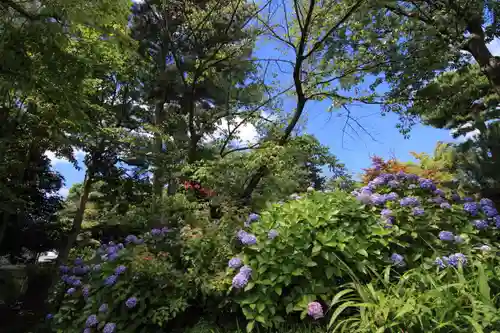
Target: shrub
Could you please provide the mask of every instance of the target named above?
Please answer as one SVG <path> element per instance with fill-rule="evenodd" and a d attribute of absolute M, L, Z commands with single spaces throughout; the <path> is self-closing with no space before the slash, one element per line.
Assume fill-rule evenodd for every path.
<path fill-rule="evenodd" d="M 500 218 L 489 200 L 484 199 L 479 203 L 470 202 L 468 198 L 460 198 L 454 193 L 447 193 L 437 188 L 431 180 L 404 173 L 392 174 L 381 174 L 364 187 L 350 194 L 343 192 L 321 193 L 315 192 L 282 205 L 274 205 L 262 213 L 257 223 L 252 223 L 248 231 L 240 231 L 237 236 L 243 246 L 241 253 L 237 254 L 243 268 L 237 274 L 238 264 L 229 269 L 238 300 L 249 323 L 249 331 L 258 322 L 265 326 L 275 325 L 284 320 L 283 316 L 295 311 L 300 312 L 303 319 L 307 314 L 316 319 L 322 316 L 325 305 L 334 295 L 337 286 L 357 275 L 360 283 L 369 281 L 373 276 L 372 272 L 379 272 L 389 264 L 397 271 L 418 267 L 433 270 L 466 265 L 467 257 L 474 246 L 490 246 Z"/>

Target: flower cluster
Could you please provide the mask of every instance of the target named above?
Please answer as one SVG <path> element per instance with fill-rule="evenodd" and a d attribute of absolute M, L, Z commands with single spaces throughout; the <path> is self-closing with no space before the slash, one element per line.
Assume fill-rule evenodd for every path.
<path fill-rule="evenodd" d="M 193 189 L 194 190 L 206 196 L 212 197 L 213 196 L 216 194 L 213 190 L 208 189 L 201 186 L 199 182 L 193 181 L 185 181 L 183 185 L 185 190 Z"/>
<path fill-rule="evenodd" d="M 137 301 L 138 301 L 136 297 L 130 297 L 125 303 L 126 307 L 130 309 L 135 307 L 137 305 Z"/>
<path fill-rule="evenodd" d="M 308 304 L 308 306 L 307 311 L 309 316 L 316 320 L 321 318 L 325 316 L 324 315 L 322 307 L 320 303 L 318 302 L 312 302 Z"/>
<path fill-rule="evenodd" d="M 252 270 L 250 266 L 244 265 L 246 266 L 241 267 L 239 271 L 234 277 L 232 281 L 232 286 L 237 289 L 239 289 L 243 288 L 247 285 L 250 278 L 251 278 Z"/>
<path fill-rule="evenodd" d="M 245 232 L 247 231 L 241 230 L 237 232 L 237 237 L 243 245 L 253 245 L 257 243 L 257 240 L 255 235 Z"/>
<path fill-rule="evenodd" d="M 405 267 L 406 265 L 405 260 L 404 262 L 404 258 L 402 255 L 395 253 L 394 252 L 391 256 L 391 261 L 393 264 L 394 265 L 398 267 Z"/>
<path fill-rule="evenodd" d="M 462 267 L 466 265 L 467 261 L 467 259 L 465 255 L 461 253 L 456 253 L 448 256 L 438 257 L 435 260 L 435 264 L 440 268 L 453 267 L 457 268 L 460 264 Z"/>

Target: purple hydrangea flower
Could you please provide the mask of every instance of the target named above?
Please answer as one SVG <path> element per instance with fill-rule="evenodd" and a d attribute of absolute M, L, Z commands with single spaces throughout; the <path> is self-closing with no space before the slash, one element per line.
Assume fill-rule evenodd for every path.
<path fill-rule="evenodd" d="M 248 284 L 249 277 L 245 274 L 241 272 L 239 272 L 239 273 L 235 275 L 232 281 L 232 286 L 237 289 L 240 289 L 244 287 Z"/>
<path fill-rule="evenodd" d="M 394 265 L 399 267 L 403 267 L 407 265 L 406 264 L 404 261 L 404 257 L 402 255 L 395 253 L 394 252 L 391 256 L 391 260 Z"/>
<path fill-rule="evenodd" d="M 83 331 L 83 333 L 92 333 L 91 328 L 85 328 Z"/>
<path fill-rule="evenodd" d="M 474 223 L 473 224 L 477 229 L 482 230 L 487 228 L 488 226 L 488 221 L 486 220 L 476 220 L 472 222 Z"/>
<path fill-rule="evenodd" d="M 379 176 L 377 177 L 370 182 L 375 186 L 385 185 L 387 181 L 384 177 Z"/>
<path fill-rule="evenodd" d="M 387 218 L 391 216 L 392 216 L 393 213 L 392 210 L 388 209 L 383 209 L 381 212 L 381 216 L 386 219 Z"/>
<path fill-rule="evenodd" d="M 88 298 L 88 297 L 90 293 L 90 291 L 88 287 L 84 287 L 82 290 L 82 296 L 83 294 L 84 298 Z"/>
<path fill-rule="evenodd" d="M 130 297 L 125 303 L 125 305 L 129 308 L 134 308 L 136 306 L 137 302 L 137 298 L 135 297 Z"/>
<path fill-rule="evenodd" d="M 477 203 L 471 202 L 466 202 L 464 205 L 464 211 L 468 213 L 473 216 L 476 216 L 478 213 L 479 205 L 478 207 Z"/>
<path fill-rule="evenodd" d="M 393 227 L 394 217 L 389 217 L 388 219 L 384 220 L 383 221 L 383 227 L 386 229 L 391 229 Z"/>
<path fill-rule="evenodd" d="M 108 323 L 104 326 L 103 331 L 103 333 L 114 333 L 116 328 L 116 324 L 114 323 Z"/>
<path fill-rule="evenodd" d="M 439 257 L 437 257 L 434 262 L 438 267 L 442 269 L 446 268 L 446 264 L 444 260 Z"/>
<path fill-rule="evenodd" d="M 321 318 L 325 316 L 324 315 L 322 307 L 320 303 L 318 302 L 312 302 L 308 304 L 308 315 L 312 317 L 312 318 L 316 320 Z"/>
<path fill-rule="evenodd" d="M 400 180 L 406 180 L 407 178 L 407 174 L 405 172 L 401 171 L 400 171 L 396 174 L 396 178 Z"/>
<path fill-rule="evenodd" d="M 445 209 L 451 209 L 451 205 L 449 203 L 445 202 L 444 202 L 440 204 L 440 208 Z"/>
<path fill-rule="evenodd" d="M 108 277 L 107 277 L 104 282 L 105 285 L 107 286 L 111 286 L 115 284 L 117 280 L 117 276 L 116 275 L 112 275 Z"/>
<path fill-rule="evenodd" d="M 242 239 L 246 237 L 248 234 L 247 232 L 243 230 L 239 230 L 237 233 L 237 237 L 241 242 L 242 240 Z"/>
<path fill-rule="evenodd" d="M 268 234 L 268 238 L 272 240 L 273 239 L 277 237 L 278 235 L 278 231 L 274 229 L 273 229 L 269 231 Z"/>
<path fill-rule="evenodd" d="M 412 211 L 412 214 L 415 216 L 420 216 L 425 214 L 425 210 L 423 208 L 419 207 L 414 207 Z"/>
<path fill-rule="evenodd" d="M 117 258 L 118 260 L 119 254 L 117 253 L 113 253 L 107 256 L 107 261 L 112 262 L 116 260 Z"/>
<path fill-rule="evenodd" d="M 249 213 L 248 219 L 250 222 L 254 222 L 258 220 L 260 216 L 259 215 L 255 213 L 251 213 L 250 215 Z"/>
<path fill-rule="evenodd" d="M 361 193 L 356 195 L 356 199 L 362 203 L 366 205 L 370 203 L 371 201 L 371 194 Z"/>
<path fill-rule="evenodd" d="M 252 234 L 247 234 L 246 236 L 241 239 L 241 243 L 245 245 L 253 245 L 257 243 L 257 241 L 256 237 Z"/>
<path fill-rule="evenodd" d="M 116 274 L 114 275 L 119 275 L 125 272 L 127 268 L 125 267 L 127 266 L 121 265 L 116 268 L 114 273 Z"/>
<path fill-rule="evenodd" d="M 370 198 L 371 199 L 371 203 L 375 205 L 384 205 L 387 200 L 386 196 L 384 195 L 376 194 L 372 194 Z"/>
<path fill-rule="evenodd" d="M 487 198 L 482 198 L 479 203 L 482 207 L 487 206 L 493 207 L 495 206 L 492 200 Z"/>
<path fill-rule="evenodd" d="M 474 198 L 470 197 L 464 197 L 463 200 L 465 202 L 473 202 L 474 200 Z"/>
<path fill-rule="evenodd" d="M 452 232 L 448 231 L 441 231 L 439 234 L 439 239 L 443 241 L 454 241 L 454 234 Z"/>
<path fill-rule="evenodd" d="M 108 305 L 105 303 L 100 306 L 98 311 L 102 313 L 104 313 L 108 311 Z"/>
<path fill-rule="evenodd" d="M 75 293 L 76 291 L 76 289 L 74 288 L 69 288 L 66 293 L 69 295 L 71 295 Z"/>
<path fill-rule="evenodd" d="M 404 207 L 407 206 L 418 206 L 419 204 L 419 199 L 414 197 L 405 197 L 400 200 L 400 205 Z"/>
<path fill-rule="evenodd" d="M 392 180 L 388 182 L 388 186 L 392 188 L 396 188 L 400 187 L 400 182 L 396 180 Z"/>
<path fill-rule="evenodd" d="M 496 208 L 492 206 L 483 206 L 481 207 L 486 216 L 491 218 L 498 215 L 498 212 Z"/>
<path fill-rule="evenodd" d="M 72 284 L 74 287 L 78 287 L 82 285 L 82 281 L 77 279 L 73 280 Z"/>
<path fill-rule="evenodd" d="M 230 259 L 228 263 L 228 267 L 231 268 L 236 269 L 242 266 L 242 260 L 239 258 L 235 257 L 235 258 Z"/>
<path fill-rule="evenodd" d="M 239 273 L 241 273 L 247 276 L 251 276 L 252 272 L 252 268 L 250 266 L 246 265 L 242 267 L 241 266 Z"/>
<path fill-rule="evenodd" d="M 115 246 L 109 246 L 106 250 L 106 252 L 108 255 L 113 254 L 117 252 L 118 252 L 119 249 Z"/>
<path fill-rule="evenodd" d="M 386 195 L 386 200 L 389 201 L 396 201 L 399 197 L 399 195 L 397 193 L 393 192 L 390 193 Z"/>
<path fill-rule="evenodd" d="M 156 236 L 162 235 L 161 234 L 161 230 L 157 228 L 155 228 L 151 230 L 151 235 Z"/>
<path fill-rule="evenodd" d="M 46 319 L 49 320 L 53 318 L 54 317 L 53 314 L 50 313 L 46 315 Z"/>
<path fill-rule="evenodd" d="M 98 319 L 96 315 L 94 314 L 93 314 L 89 316 L 86 321 L 86 327 L 92 327 L 97 325 L 98 323 Z"/>
<path fill-rule="evenodd" d="M 420 188 L 425 189 L 432 190 L 433 192 L 436 188 L 436 187 L 432 180 L 423 178 L 422 178 L 420 179 L 419 180 L 419 184 Z"/>
<path fill-rule="evenodd" d="M 448 258 L 447 264 L 454 267 L 458 267 L 459 263 L 460 264 L 464 267 L 467 262 L 467 260 L 466 256 L 461 253 L 457 253 L 450 255 Z"/>
<path fill-rule="evenodd" d="M 451 199 L 455 202 L 457 202 L 461 201 L 461 199 L 460 195 L 456 194 L 458 193 L 454 193 L 451 195 Z"/>
<path fill-rule="evenodd" d="M 75 266 L 82 266 L 84 262 L 82 258 L 79 257 L 75 259 L 74 262 Z"/>

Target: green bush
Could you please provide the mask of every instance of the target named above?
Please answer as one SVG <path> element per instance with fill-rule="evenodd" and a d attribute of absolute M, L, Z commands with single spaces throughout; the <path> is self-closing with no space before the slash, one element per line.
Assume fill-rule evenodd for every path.
<path fill-rule="evenodd" d="M 295 311 L 300 312 L 302 319 L 308 314 L 316 318 L 322 317 L 328 302 L 338 290 L 337 286 L 356 278 L 361 283 L 370 281 L 374 276 L 373 272 L 379 272 L 389 265 L 401 272 L 409 268 L 420 267 L 436 271 L 436 263 L 442 268 L 464 264 L 468 255 L 474 247 L 481 246 L 491 247 L 496 230 L 490 226 L 499 218 L 488 218 L 485 213 L 491 216 L 498 214 L 489 201 L 483 199 L 480 204 L 465 202 L 452 193 L 446 193 L 436 188 L 432 181 L 403 173 L 395 175 L 383 174 L 366 186 L 350 194 L 344 192 L 320 193 L 314 192 L 282 205 L 274 205 L 262 213 L 257 223 L 252 223 L 248 231 L 240 231 L 238 236 L 243 244 L 242 250 L 230 264 L 229 275 L 233 277 L 233 289 L 237 289 L 236 298 L 249 322 L 248 329 L 252 329 L 257 322 L 265 326 L 272 326 L 284 321 L 284 316 Z M 237 268 L 241 271 L 235 275 Z"/>

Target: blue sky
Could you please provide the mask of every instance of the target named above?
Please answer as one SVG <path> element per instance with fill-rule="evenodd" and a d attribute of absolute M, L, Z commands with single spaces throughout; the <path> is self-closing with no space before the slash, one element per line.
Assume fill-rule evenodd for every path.
<path fill-rule="evenodd" d="M 412 160 L 410 151 L 432 153 L 437 141 L 453 141 L 449 131 L 436 129 L 419 124 L 412 129 L 409 140 L 404 138 L 396 127 L 399 118 L 393 114 L 381 115 L 380 107 L 376 105 L 364 105 L 351 108 L 352 114 L 358 121 L 371 135 L 364 134 L 360 128 L 356 128 L 360 135 L 358 138 L 351 130 L 352 137 L 343 134 L 345 119 L 342 115 L 343 111 L 335 110 L 329 113 L 328 111 L 331 101 L 310 102 L 306 105 L 305 120 L 305 131 L 316 136 L 322 144 L 328 146 L 331 152 L 337 156 L 347 167 L 352 173 L 357 174 L 370 165 L 370 156 L 377 155 L 386 158 L 395 157 L 403 161 Z M 49 153 L 53 167 L 65 177 L 65 187 L 60 191 L 64 196 L 73 183 L 83 181 L 84 175 L 84 170 L 75 170 L 69 162 L 57 158 Z M 261 58 L 291 58 L 275 50 L 276 47 L 283 48 L 282 44 L 259 42 L 254 56 Z M 293 111 L 294 103 L 293 98 L 286 98 L 283 109 L 288 112 Z M 496 40 L 490 46 L 492 54 L 500 55 L 500 41 Z M 279 78 L 283 86 L 289 83 L 291 78 L 281 74 Z M 255 135 L 255 130 L 249 126 L 243 130 L 247 132 L 247 136 L 251 137 Z M 82 167 L 83 154 L 77 152 L 76 156 Z"/>

